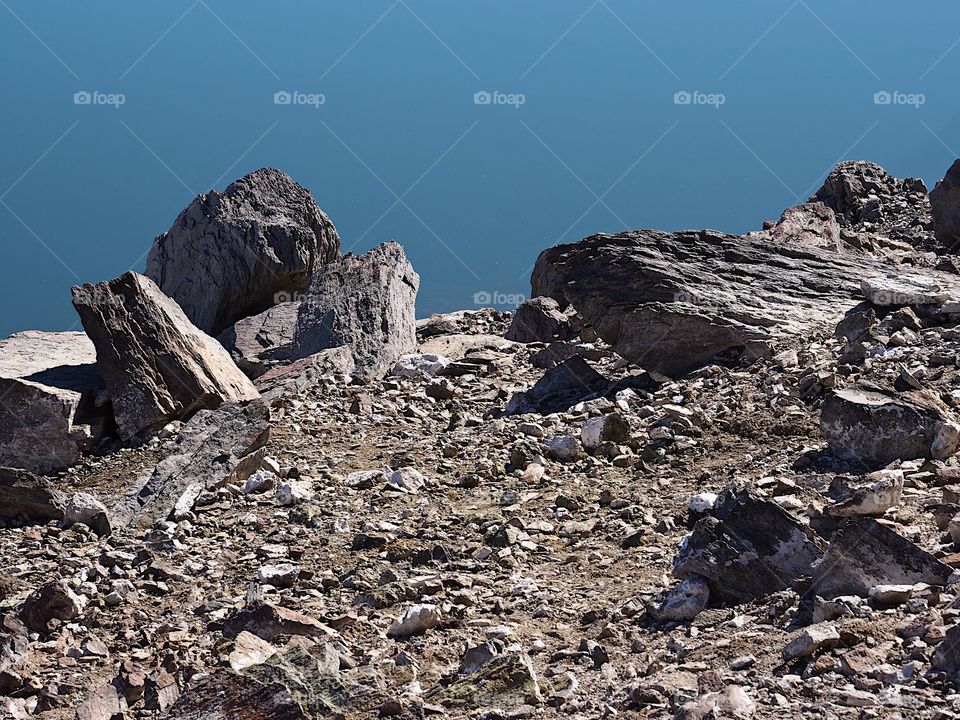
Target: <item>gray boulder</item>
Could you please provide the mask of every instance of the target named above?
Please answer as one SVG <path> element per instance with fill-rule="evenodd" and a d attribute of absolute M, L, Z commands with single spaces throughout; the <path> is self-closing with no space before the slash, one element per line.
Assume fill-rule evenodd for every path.
<path fill-rule="evenodd" d="M 580 356 L 574 356 L 550 369 L 528 390 L 514 395 L 507 404 L 506 413 L 511 415 L 530 413 L 548 414 L 565 411 L 578 402 L 595 397 L 605 391 L 610 386 L 610 381 L 598 372 Z"/>
<path fill-rule="evenodd" d="M 275 365 L 292 357 L 294 336 L 300 306 L 300 302 L 284 302 L 256 315 L 241 319 L 218 335 L 217 339 L 230 353 L 237 365 L 251 378 L 258 377 Z"/>
<path fill-rule="evenodd" d="M 178 305 L 162 293 L 150 279 L 135 273 L 128 273 L 110 282 L 73 287 L 73 303 L 89 336 L 97 349 L 97 362 L 111 398 L 120 437 L 127 438 L 199 409 L 216 407 L 227 401 L 245 401 L 258 398 L 259 394 L 248 378 L 241 372 L 221 345 L 192 325 Z"/>
<path fill-rule="evenodd" d="M 40 473 L 57 471 L 75 464 L 83 451 L 103 433 L 107 413 L 95 407 L 95 397 L 104 384 L 95 363 L 96 355 L 93 344 L 83 332 L 40 332 L 30 331 L 16 334 L 0 342 L 0 465 L 21 468 Z"/>
<path fill-rule="evenodd" d="M 299 359 L 334 347 L 347 346 L 353 353 L 357 376 L 365 380 L 380 377 L 387 373 L 401 356 L 417 352 L 415 305 L 420 280 L 399 244 L 389 241 L 360 256 L 348 255 L 316 271 L 300 310 L 294 341 L 294 354 Z"/>
<path fill-rule="evenodd" d="M 235 181 L 222 193 L 215 190 L 197 197 L 178 217 L 170 229 L 156 239 L 148 257 L 145 274 L 156 282 L 162 291 L 179 303 L 190 320 L 202 330 L 215 335 L 242 318 L 259 313 L 305 290 L 315 269 L 339 256 L 340 238 L 332 223 L 317 205 L 311 193 L 280 170 L 265 167 Z"/>
<path fill-rule="evenodd" d="M 0 467 L 0 520 L 7 521 L 22 519 L 42 524 L 50 520 L 63 520 L 68 500 L 50 481 L 36 476 L 27 471 Z"/>
<path fill-rule="evenodd" d="M 853 387 L 835 391 L 824 403 L 821 414 L 820 427 L 833 455 L 841 459 L 879 467 L 894 461 L 921 458 L 945 459 L 957 450 L 957 427 L 948 409 L 940 401 L 928 394 L 919 391 L 896 394 L 871 387 Z"/>
<path fill-rule="evenodd" d="M 517 307 L 513 315 L 511 324 L 505 336 L 507 340 L 524 343 L 562 341 L 576 337 L 578 330 L 568 315 L 561 311 L 557 302 L 553 298 L 541 296 L 529 299 Z"/>
<path fill-rule="evenodd" d="M 798 205 L 785 209 L 778 223 L 770 230 L 770 238 L 775 242 L 783 244 L 827 249 L 839 252 L 843 250 L 840 234 L 840 228 L 834 211 L 822 203 L 818 202 Z"/>
<path fill-rule="evenodd" d="M 936 239 L 944 246 L 956 250 L 957 243 L 960 242 L 960 159 L 957 159 L 948 170 L 943 179 L 939 181 L 929 195 Z"/>

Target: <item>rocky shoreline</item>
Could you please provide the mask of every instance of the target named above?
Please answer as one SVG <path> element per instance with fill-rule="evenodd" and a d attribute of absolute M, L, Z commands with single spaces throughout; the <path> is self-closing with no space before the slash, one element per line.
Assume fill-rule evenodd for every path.
<path fill-rule="evenodd" d="M 599 235 L 542 251 L 532 275 L 532 298 L 511 313 L 482 309 L 414 319 L 420 278 L 397 242 L 358 256 L 340 254 L 340 235 L 308 191 L 279 170 L 262 169 L 195 200 L 155 242 L 146 270 L 72 291 L 85 333 L 18 333 L 0 343 L 0 717 L 62 719 L 399 717 L 960 718 L 960 255 L 960 159 L 933 191 L 867 162 L 841 162 L 811 199 L 743 237 L 710 230 Z"/>

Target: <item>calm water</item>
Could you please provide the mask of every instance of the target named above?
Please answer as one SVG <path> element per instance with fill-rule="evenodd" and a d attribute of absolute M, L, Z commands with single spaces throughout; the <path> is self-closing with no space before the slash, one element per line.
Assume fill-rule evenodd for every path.
<path fill-rule="evenodd" d="M 960 5 L 953 2 L 831 1 L 644 2 L 621 0 L 365 0 L 339 1 L 167 0 L 163 2 L 2 0 L 0 4 L 0 70 L 4 91 L 0 185 L 0 237 L 5 255 L 0 271 L 0 335 L 28 328 L 67 329 L 77 322 L 68 298 L 71 284 L 105 279 L 142 266 L 151 241 L 195 195 L 264 165 L 279 166 L 310 189 L 335 222 L 347 247 L 360 252 L 391 238 L 403 243 L 423 279 L 418 314 L 470 307 L 476 302 L 510 304 L 528 291 L 529 268 L 541 248 L 597 232 L 643 227 L 751 230 L 814 190 L 838 159 L 874 159 L 894 174 L 920 176 L 932 186 L 960 150 L 955 83 L 960 54 Z"/>

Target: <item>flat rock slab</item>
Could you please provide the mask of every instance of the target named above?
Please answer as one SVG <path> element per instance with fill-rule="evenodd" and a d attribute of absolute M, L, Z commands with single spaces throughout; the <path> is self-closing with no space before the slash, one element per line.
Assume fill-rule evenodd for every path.
<path fill-rule="evenodd" d="M 606 390 L 611 382 L 595 370 L 582 357 L 574 356 L 550 369 L 530 389 L 511 398 L 506 410 L 508 414 L 521 414 L 531 412 L 546 414 L 565 411 L 578 402 L 594 397 Z"/>
<path fill-rule="evenodd" d="M 811 592 L 828 599 L 844 595 L 856 595 L 867 597 L 871 588 L 880 585 L 910 585 L 922 583 L 944 586 L 954 570 L 874 518 L 856 518 L 848 521 L 832 535 L 828 549 L 815 571 Z"/>
<path fill-rule="evenodd" d="M 71 466 L 80 459 L 82 453 L 103 431 L 104 413 L 95 409 L 94 400 L 103 383 L 97 366 L 94 346 L 84 333 L 27 331 L 0 341 L 0 464 L 47 474 Z"/>
<path fill-rule="evenodd" d="M 163 294 L 151 279 L 131 272 L 111 281 L 73 288 L 73 301 L 86 331 L 97 349 L 97 361 L 111 397 L 114 414 L 121 437 L 126 439 L 202 408 L 216 407 L 225 402 L 241 402 L 258 398 L 259 394 L 248 378 L 241 372 L 222 346 L 191 323 L 176 302 Z"/>
<path fill-rule="evenodd" d="M 401 356 L 414 353 L 417 347 L 415 305 L 420 280 L 399 244 L 390 242 L 378 246 L 364 255 L 357 256 L 349 255 L 321 268 L 314 274 L 299 314 L 295 338 L 295 356 L 300 358 L 343 345 L 353 352 L 358 377 L 369 379 L 381 377 L 387 373 Z"/>
<path fill-rule="evenodd" d="M 875 388 L 865 387 L 852 387 L 836 391 L 824 401 L 821 416 L 820 427 L 832 453 L 839 458 L 874 466 L 882 466 L 899 459 L 904 460 L 933 457 L 935 443 L 944 424 L 952 421 L 949 410 L 935 398 L 918 392 L 909 392 L 898 395 Z"/>
<path fill-rule="evenodd" d="M 709 584 L 711 602 L 743 603 L 785 589 L 800 575 L 807 574 L 823 554 L 811 530 L 797 521 L 777 505 L 757 497 L 742 489 L 729 489 L 718 496 L 709 516 L 698 521 L 674 563 L 674 574 L 681 578 L 703 578 Z"/>
<path fill-rule="evenodd" d="M 935 283 L 957 296 L 958 279 L 945 273 L 906 271 L 860 256 L 707 230 L 674 232 L 642 230 L 614 235 L 595 235 L 576 243 L 550 248 L 539 255 L 532 277 L 532 294 L 553 297 L 563 307 L 571 304 L 619 354 L 646 369 L 676 376 L 713 362 L 771 354 L 784 344 L 836 325 L 844 313 L 859 302 L 862 279 L 895 276 L 905 282 Z"/>
<path fill-rule="evenodd" d="M 258 453 L 268 442 L 270 430 L 269 409 L 259 400 L 242 405 L 226 404 L 215 410 L 201 410 L 184 426 L 172 452 L 154 467 L 144 472 L 122 500 L 118 502 L 110 515 L 115 526 L 148 526 L 168 517 L 183 494 L 194 484 L 210 490 L 226 482 L 242 483 L 259 468 L 261 458 Z"/>
<path fill-rule="evenodd" d="M 306 713 L 287 687 L 278 682 L 266 684 L 234 672 L 223 670 L 203 678 L 188 688 L 171 708 L 167 717 L 171 720 L 309 720 L 311 716 Z"/>
<path fill-rule="evenodd" d="M 168 231 L 156 238 L 148 256 L 145 274 L 182 307 L 187 317 L 203 331 L 215 335 L 242 318 L 257 314 L 304 291 L 315 269 L 339 256 L 340 238 L 330 219 L 320 210 L 310 192 L 279 170 L 265 167 L 241 178 L 221 192 L 214 190 L 199 196 L 181 213 Z"/>

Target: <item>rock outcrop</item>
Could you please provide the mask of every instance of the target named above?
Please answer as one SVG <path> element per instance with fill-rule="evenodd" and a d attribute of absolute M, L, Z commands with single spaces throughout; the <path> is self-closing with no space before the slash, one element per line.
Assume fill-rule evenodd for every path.
<path fill-rule="evenodd" d="M 834 210 L 820 202 L 797 205 L 786 209 L 779 220 L 770 231 L 770 238 L 774 242 L 789 246 L 822 248 L 839 252 L 843 251 L 840 235 L 840 229 Z"/>
<path fill-rule="evenodd" d="M 390 242 L 378 246 L 364 255 L 349 255 L 316 271 L 300 310 L 295 336 L 295 355 L 300 358 L 331 348 L 346 346 L 353 352 L 358 378 L 382 378 L 401 356 L 415 352 L 417 347 L 415 305 L 420 280 L 399 244 Z"/>
<path fill-rule="evenodd" d="M 854 258 L 821 249 L 783 245 L 755 237 L 740 237 L 707 230 L 670 233 L 653 229 L 613 235 L 595 235 L 577 243 L 550 248 L 539 255 L 532 277 L 532 294 L 553 297 L 563 308 L 570 304 L 619 354 L 645 368 L 674 376 L 723 359 L 769 356 L 788 341 L 793 342 L 826 325 L 835 325 L 859 300 L 861 279 L 871 276 L 885 277 L 894 273 L 888 265 L 861 257 Z M 944 273 L 896 270 L 896 277 L 921 284 L 934 282 L 957 293 L 957 279 Z"/>
<path fill-rule="evenodd" d="M 258 398 L 259 394 L 250 381 L 236 366 L 225 349 L 190 323 L 179 306 L 159 290 L 152 280 L 135 273 L 128 273 L 112 281 L 73 288 L 73 301 L 82 322 L 97 351 L 97 362 L 111 399 L 120 437 L 128 438 L 199 409 L 215 407 L 226 401 L 244 401 Z"/>
<path fill-rule="evenodd" d="M 214 190 L 198 197 L 182 212 L 168 231 L 156 238 L 148 258 L 145 274 L 156 282 L 161 290 L 176 301 L 195 325 L 205 332 L 215 335 L 242 318 L 257 314 L 305 290 L 315 269 L 339 256 L 340 239 L 331 221 L 317 205 L 310 192 L 279 170 L 264 167 L 236 181 L 221 192 Z"/>
<path fill-rule="evenodd" d="M 95 363 L 96 357 L 94 346 L 83 332 L 30 332 L 16 334 L 0 342 L 0 466 L 11 466 L 41 473 L 56 471 L 73 465 L 80 459 L 82 452 L 101 436 L 105 428 L 107 413 L 95 407 L 95 397 L 104 384 Z"/>
<path fill-rule="evenodd" d="M 507 340 L 524 343 L 561 341 L 571 339 L 577 335 L 577 329 L 570 317 L 561 311 L 557 302 L 553 298 L 540 296 L 526 301 L 515 309 L 510 327 L 505 336 Z"/>

